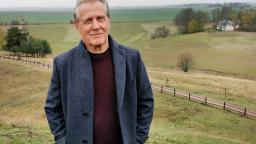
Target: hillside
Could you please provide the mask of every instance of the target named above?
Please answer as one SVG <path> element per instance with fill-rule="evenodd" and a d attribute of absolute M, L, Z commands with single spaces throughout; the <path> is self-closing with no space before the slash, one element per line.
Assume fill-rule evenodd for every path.
<path fill-rule="evenodd" d="M 180 54 L 185 53 L 190 53 L 194 61 L 193 69 L 202 71 L 217 72 L 230 75 L 246 77 L 250 79 L 256 79 L 256 56 L 256 33 L 236 32 L 218 32 L 206 33 L 208 32 L 184 35 L 178 35 L 176 27 L 172 23 L 166 22 L 149 22 L 147 23 L 112 23 L 111 32 L 112 36 L 119 42 L 140 50 L 147 66 L 167 68 L 176 68 Z M 28 30 L 34 37 L 46 39 L 50 42 L 54 52 L 56 54 L 66 51 L 76 45 L 79 41 L 79 36 L 75 29 L 72 25 L 64 24 L 55 24 L 51 25 L 31 25 L 27 27 Z M 150 35 L 154 30 L 156 28 L 163 25 L 167 26 L 171 32 L 169 37 L 165 39 L 150 40 Z"/>
<path fill-rule="evenodd" d="M 154 92 L 155 98 L 155 109 L 154 118 L 151 129 L 149 142 L 154 144 L 164 144 L 169 143 L 178 144 L 182 143 L 187 144 L 211 144 L 215 143 L 226 144 L 252 144 L 256 142 L 255 132 L 256 134 L 256 124 L 254 119 L 247 118 L 242 116 L 218 109 L 206 106 L 175 97 Z M 0 60 L 0 100 L 1 104 L 0 111 L 0 143 L 6 144 L 13 143 L 39 144 L 52 143 L 52 138 L 45 117 L 43 108 L 50 78 L 50 71 L 46 71 L 22 64 L 19 63 Z M 151 79 L 158 79 L 158 76 L 152 74 Z M 150 74 L 153 70 L 149 69 Z"/>

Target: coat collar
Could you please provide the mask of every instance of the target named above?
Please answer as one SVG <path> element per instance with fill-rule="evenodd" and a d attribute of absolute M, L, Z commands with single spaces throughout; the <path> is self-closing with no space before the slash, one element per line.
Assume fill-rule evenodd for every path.
<path fill-rule="evenodd" d="M 73 64 L 75 73 L 71 74 L 76 77 L 78 77 L 75 79 L 79 81 L 74 84 L 77 85 L 81 85 L 76 87 L 79 87 L 82 91 L 86 92 L 80 95 L 86 97 L 86 101 L 90 101 L 87 104 L 91 107 L 88 109 L 93 109 L 93 90 L 93 74 L 91 62 L 89 54 L 82 40 L 78 46 L 78 50 L 79 49 L 78 53 L 73 56 L 74 63 Z M 115 80 L 116 88 L 117 102 L 118 110 L 120 110 L 122 106 L 123 102 L 125 86 L 126 77 L 126 59 L 125 52 L 124 50 L 120 48 L 119 44 L 113 40 L 111 36 L 108 37 L 109 41 L 109 46 L 111 47 L 112 51 L 112 58 L 114 69 Z"/>

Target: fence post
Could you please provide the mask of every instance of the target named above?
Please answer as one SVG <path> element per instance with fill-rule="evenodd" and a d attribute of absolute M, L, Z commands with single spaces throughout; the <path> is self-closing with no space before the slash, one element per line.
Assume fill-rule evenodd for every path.
<path fill-rule="evenodd" d="M 205 97 L 205 105 L 207 105 L 207 97 Z"/>
<path fill-rule="evenodd" d="M 161 88 L 160 92 L 163 93 L 163 86 L 161 84 Z"/>
<path fill-rule="evenodd" d="M 246 109 L 245 107 L 244 112 L 244 116 L 246 116 L 247 107 Z"/>
<path fill-rule="evenodd" d="M 227 90 L 225 87 L 225 99 L 226 97 L 227 92 L 226 94 Z"/>
<path fill-rule="evenodd" d="M 174 87 L 174 96 L 176 96 L 176 89 Z"/>
<path fill-rule="evenodd" d="M 189 101 L 191 98 L 191 94 L 189 92 Z"/>
<path fill-rule="evenodd" d="M 48 70 L 49 68 L 49 63 L 48 65 Z M 151 85 L 152 85 L 152 84 L 151 83 Z"/>
<path fill-rule="evenodd" d="M 224 107 L 223 107 L 225 111 L 226 107 L 226 102 L 224 102 Z"/>

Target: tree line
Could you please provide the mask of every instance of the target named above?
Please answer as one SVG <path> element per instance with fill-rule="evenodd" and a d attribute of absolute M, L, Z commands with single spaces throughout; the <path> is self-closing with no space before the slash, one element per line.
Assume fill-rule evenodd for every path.
<path fill-rule="evenodd" d="M 252 9 L 243 7 L 238 7 L 237 5 L 231 4 L 225 4 L 221 7 L 218 7 L 213 9 L 210 13 L 202 11 L 196 11 L 191 8 L 187 8 L 182 10 L 181 12 L 176 15 L 175 19 L 175 23 L 178 28 L 179 28 L 179 32 L 184 34 L 204 31 L 204 27 L 206 23 L 213 23 L 213 28 L 216 28 L 217 24 L 221 21 L 226 20 L 232 21 L 235 25 L 239 25 L 239 30 L 241 31 L 256 32 L 256 9 Z"/>
<path fill-rule="evenodd" d="M 7 44 L 3 45 L 3 50 L 10 51 L 8 52 L 13 52 L 15 55 L 20 54 L 25 54 L 26 56 L 41 57 L 46 57 L 47 54 L 51 54 L 52 52 L 50 45 L 47 40 L 40 39 L 34 38 L 31 36 L 30 36 L 28 32 L 17 28 L 18 27 L 11 27 L 8 31 L 5 38 Z"/>

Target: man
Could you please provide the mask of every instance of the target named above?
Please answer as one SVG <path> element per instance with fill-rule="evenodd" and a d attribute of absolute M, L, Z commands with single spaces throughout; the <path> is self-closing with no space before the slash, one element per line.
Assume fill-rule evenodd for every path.
<path fill-rule="evenodd" d="M 108 5 L 105 0 L 78 0 L 74 14 L 74 24 L 81 36 L 81 40 L 80 44 L 67 52 L 54 58 L 54 63 L 53 72 L 45 107 L 45 110 L 48 122 L 57 144 L 78 144 L 82 143 L 97 144 L 142 144 L 147 140 L 150 126 L 152 120 L 154 101 L 150 83 L 145 68 L 138 51 L 118 44 L 109 36 L 110 24 L 110 17 Z"/>

